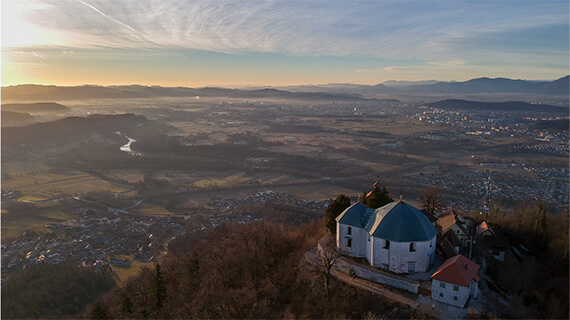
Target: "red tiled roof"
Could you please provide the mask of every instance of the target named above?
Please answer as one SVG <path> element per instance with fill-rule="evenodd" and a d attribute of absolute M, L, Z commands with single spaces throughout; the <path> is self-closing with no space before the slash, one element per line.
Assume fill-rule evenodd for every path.
<path fill-rule="evenodd" d="M 480 277 L 476 274 L 480 268 L 480 266 L 462 255 L 457 255 L 457 256 L 447 259 L 435 273 L 430 278 L 467 287 L 468 287 L 472 280 L 479 281 Z"/>
<path fill-rule="evenodd" d="M 486 231 L 488 231 L 494 236 L 496 236 L 496 234 L 492 227 L 490 226 L 484 221 L 479 225 L 477 227 L 477 234 L 480 235 Z"/>

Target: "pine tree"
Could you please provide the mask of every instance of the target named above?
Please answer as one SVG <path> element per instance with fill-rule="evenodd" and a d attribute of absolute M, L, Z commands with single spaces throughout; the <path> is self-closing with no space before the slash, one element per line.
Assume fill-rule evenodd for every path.
<path fill-rule="evenodd" d="M 343 194 L 339 194 L 336 198 L 327 208 L 325 214 L 325 226 L 329 234 L 336 234 L 336 218 L 347 208 L 352 204 L 349 197 Z"/>
<path fill-rule="evenodd" d="M 163 278 L 162 272 L 160 270 L 160 264 L 157 263 L 156 268 L 156 272 L 151 282 L 150 289 L 150 295 L 154 301 L 155 306 L 159 309 L 161 309 L 163 305 L 166 298 L 166 287 L 165 282 Z"/>
<path fill-rule="evenodd" d="M 543 207 L 540 199 L 537 204 L 537 212 L 534 220 L 534 224 L 533 228 L 537 235 L 542 239 L 546 238 L 546 212 Z"/>
<path fill-rule="evenodd" d="M 97 302 L 93 307 L 90 312 L 89 317 L 91 319 L 109 319 L 109 316 L 107 311 L 103 305 L 101 303 Z"/>
<path fill-rule="evenodd" d="M 368 207 L 374 209 L 379 208 L 385 205 L 394 201 L 390 196 L 387 188 L 383 186 L 383 187 L 379 188 L 375 188 L 365 197 L 360 201 Z"/>
<path fill-rule="evenodd" d="M 121 306 L 121 310 L 123 313 L 132 314 L 133 310 L 133 305 L 131 300 L 127 296 L 122 302 Z"/>

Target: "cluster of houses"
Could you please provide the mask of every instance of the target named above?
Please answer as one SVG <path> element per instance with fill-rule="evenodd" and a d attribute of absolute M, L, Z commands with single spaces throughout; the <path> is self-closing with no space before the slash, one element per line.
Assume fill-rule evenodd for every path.
<path fill-rule="evenodd" d="M 474 220 L 462 217 L 453 211 L 437 219 L 427 211 L 422 211 L 400 199 L 376 209 L 370 208 L 358 201 L 346 209 L 337 217 L 336 242 L 337 250 L 342 254 L 350 257 L 363 258 L 373 267 L 398 274 L 427 272 L 434 266 L 436 253 L 442 255 L 445 259 L 444 263 L 432 274 L 431 299 L 459 307 L 464 307 L 470 298 L 477 298 L 480 266 L 459 253 L 462 246 L 475 242 L 479 239 L 491 248 L 493 257 L 500 261 L 504 261 L 505 242 L 495 234 L 494 230 L 485 222 L 477 226 Z"/>

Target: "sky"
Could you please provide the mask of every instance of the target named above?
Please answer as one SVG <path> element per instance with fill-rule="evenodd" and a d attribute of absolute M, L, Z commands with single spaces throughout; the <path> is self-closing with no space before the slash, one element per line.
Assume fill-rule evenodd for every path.
<path fill-rule="evenodd" d="M 460 81 L 481 77 L 539 80 L 554 80 L 569 74 L 569 0 L 487 0 L 377 1 L 255 0 L 2 0 L 0 5 L 1 17 L 1 85 L 36 84 L 71 86 L 88 84 L 105 85 L 127 85 L 131 84 L 192 87 L 215 86 L 272 86 L 337 83 L 378 84 L 390 80 L 417 81 L 421 80 Z"/>

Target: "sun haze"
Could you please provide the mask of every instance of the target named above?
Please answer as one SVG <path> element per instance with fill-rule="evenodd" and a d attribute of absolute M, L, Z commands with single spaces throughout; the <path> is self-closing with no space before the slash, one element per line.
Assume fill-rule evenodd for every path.
<path fill-rule="evenodd" d="M 29 83 L 65 85 L 96 84 L 138 84 L 171 86 L 320 84 L 332 82 L 374 84 L 389 80 L 465 80 L 482 76 L 530 79 L 555 79 L 568 74 L 569 1 L 503 1 L 499 2 L 479 1 L 464 2 L 434 1 L 428 3 L 423 1 L 276 1 L 107 1 L 81 0 L 24 2 L 12 0 L 2 0 L 2 86 Z"/>

